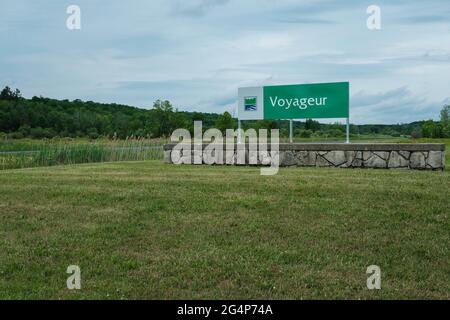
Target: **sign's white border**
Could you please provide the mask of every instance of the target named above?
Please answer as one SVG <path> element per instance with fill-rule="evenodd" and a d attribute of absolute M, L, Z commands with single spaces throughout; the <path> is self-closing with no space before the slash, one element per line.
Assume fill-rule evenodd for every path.
<path fill-rule="evenodd" d="M 264 114 L 263 87 L 245 87 L 243 88 L 238 88 L 238 107 L 237 114 L 239 120 L 264 120 Z M 257 107 L 256 111 L 254 110 L 245 110 L 244 97 L 255 96 L 257 99 Z"/>

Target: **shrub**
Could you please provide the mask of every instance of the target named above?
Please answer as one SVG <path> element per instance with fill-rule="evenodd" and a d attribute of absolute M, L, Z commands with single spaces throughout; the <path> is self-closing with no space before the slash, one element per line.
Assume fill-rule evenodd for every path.
<path fill-rule="evenodd" d="M 18 131 L 16 132 L 12 132 L 7 135 L 8 138 L 11 139 L 20 139 L 24 138 L 24 134 L 22 132 Z"/>
<path fill-rule="evenodd" d="M 443 137 L 442 126 L 440 123 L 437 123 L 432 120 L 427 120 L 429 121 L 425 121 L 422 125 L 422 133 L 423 137 L 430 138 L 439 138 Z"/>
<path fill-rule="evenodd" d="M 99 135 L 97 130 L 94 126 L 93 128 L 88 128 L 87 131 L 87 136 L 91 139 L 97 139 Z"/>
<path fill-rule="evenodd" d="M 411 137 L 415 139 L 422 138 L 422 132 L 421 128 L 416 127 L 411 133 Z"/>
<path fill-rule="evenodd" d="M 310 138 L 312 136 L 313 132 L 314 131 L 307 129 L 309 130 L 301 130 L 300 133 L 300 137 L 305 138 Z"/>
<path fill-rule="evenodd" d="M 327 130 L 327 132 L 328 136 L 333 137 L 343 137 L 344 135 L 344 134 L 341 130 L 337 129 L 329 129 L 331 130 Z"/>

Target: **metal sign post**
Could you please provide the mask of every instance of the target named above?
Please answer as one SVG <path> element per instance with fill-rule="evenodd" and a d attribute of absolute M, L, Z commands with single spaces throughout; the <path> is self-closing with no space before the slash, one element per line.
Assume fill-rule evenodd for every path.
<path fill-rule="evenodd" d="M 241 120 L 238 119 L 238 143 L 241 143 Z"/>
<path fill-rule="evenodd" d="M 350 133 L 349 126 L 350 126 L 349 121 L 349 117 L 347 117 L 346 122 L 346 143 L 350 143 L 349 134 Z"/>
<path fill-rule="evenodd" d="M 291 118 L 289 121 L 289 142 L 292 143 L 293 143 L 293 121 Z"/>

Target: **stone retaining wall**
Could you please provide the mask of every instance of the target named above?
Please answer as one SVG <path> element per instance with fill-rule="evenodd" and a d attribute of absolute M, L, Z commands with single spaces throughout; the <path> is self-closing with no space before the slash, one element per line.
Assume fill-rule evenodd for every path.
<path fill-rule="evenodd" d="M 303 166 L 326 167 L 355 168 L 393 168 L 414 169 L 443 170 L 445 166 L 445 145 L 441 144 L 329 144 L 316 144 L 279 144 L 280 166 Z M 242 164 L 247 165 L 251 164 L 264 165 L 271 164 L 266 161 L 249 157 L 249 144 L 245 145 L 245 163 L 237 163 L 237 148 L 235 144 L 234 149 L 234 153 L 228 162 L 224 159 L 223 163 L 228 164 Z M 175 144 L 168 144 L 164 146 L 165 161 L 171 164 L 171 153 Z M 194 160 L 195 153 L 191 150 Z M 203 144 L 203 149 L 208 145 Z M 266 160 L 268 158 L 261 157 Z"/>

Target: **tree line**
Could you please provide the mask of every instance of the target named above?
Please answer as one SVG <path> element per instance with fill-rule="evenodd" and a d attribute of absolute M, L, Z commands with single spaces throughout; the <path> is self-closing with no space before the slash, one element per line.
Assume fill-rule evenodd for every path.
<path fill-rule="evenodd" d="M 193 124 L 195 120 L 202 121 L 204 130 L 214 127 L 223 131 L 229 128 L 236 129 L 237 121 L 228 111 L 223 114 L 177 111 L 168 100 L 155 100 L 152 109 L 143 109 L 114 103 L 108 104 L 78 100 L 60 100 L 35 96 L 30 99 L 22 97 L 20 90 L 6 87 L 0 93 L 0 137 L 5 136 L 9 138 L 42 138 L 65 137 L 87 137 L 94 139 L 100 137 L 119 138 L 123 139 L 130 136 L 155 138 L 162 137 L 168 137 L 176 128 L 186 128 L 193 132 Z M 449 118 L 450 106 L 445 106 L 441 112 L 441 121 L 437 122 L 432 120 L 415 122 L 408 124 L 382 125 L 351 125 L 350 129 L 351 135 L 376 135 L 426 137 L 436 138 L 443 137 L 450 137 L 450 129 Z M 322 124 L 317 121 L 309 119 L 303 122 L 294 122 L 294 133 L 303 137 L 340 137 L 345 135 L 345 126 L 339 123 L 331 124 Z M 288 136 L 289 126 L 288 121 L 243 121 L 243 129 L 253 128 L 280 129 L 281 136 Z"/>
<path fill-rule="evenodd" d="M 106 104 L 89 101 L 73 100 L 59 100 L 35 96 L 30 99 L 23 98 L 19 90 L 12 90 L 7 86 L 0 93 L 0 133 L 12 138 L 22 138 L 26 137 L 37 138 L 68 137 L 88 137 L 94 139 L 101 136 L 123 138 L 132 136 L 141 137 L 167 137 L 177 128 L 193 128 L 193 120 L 201 120 L 206 127 L 212 127 L 218 122 L 224 122 L 228 118 L 232 120 L 231 115 L 227 116 L 210 113 L 188 112 L 180 112 L 174 109 L 169 101 L 158 100 L 154 102 L 153 108 L 149 110 L 117 104 Z"/>

